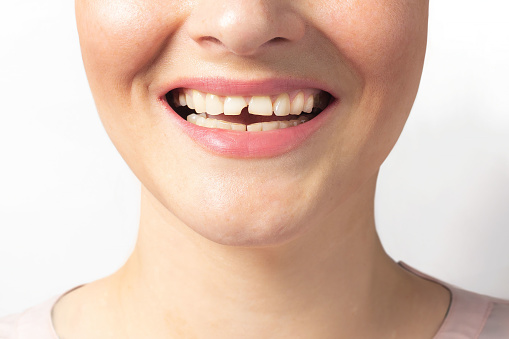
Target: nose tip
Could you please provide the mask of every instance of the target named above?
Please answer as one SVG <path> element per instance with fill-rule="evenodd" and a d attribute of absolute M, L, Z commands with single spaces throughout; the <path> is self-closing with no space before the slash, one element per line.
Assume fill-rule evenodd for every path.
<path fill-rule="evenodd" d="M 278 43 L 296 41 L 302 38 L 305 32 L 305 25 L 303 20 L 294 12 L 279 2 L 263 0 L 224 1 L 219 4 L 212 0 L 198 2 L 188 21 L 188 32 L 191 38 L 204 48 L 210 45 L 240 56 L 246 56 L 255 54 L 263 48 Z"/>

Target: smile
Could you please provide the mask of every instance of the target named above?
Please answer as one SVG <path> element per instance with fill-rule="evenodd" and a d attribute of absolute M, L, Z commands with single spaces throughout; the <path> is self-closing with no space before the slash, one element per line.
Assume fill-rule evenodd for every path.
<path fill-rule="evenodd" d="M 219 156 L 238 158 L 264 158 L 278 156 L 297 149 L 323 126 L 328 125 L 333 118 L 340 101 L 338 97 L 327 90 L 320 89 L 324 84 L 314 84 L 310 81 L 291 79 L 272 79 L 257 81 L 239 81 L 217 78 L 191 78 L 181 80 L 169 90 L 167 84 L 156 90 L 160 102 L 167 112 L 167 116 L 179 130 L 189 137 L 192 141 L 207 151 Z"/>
<path fill-rule="evenodd" d="M 232 95 L 222 96 L 193 89 L 185 88 L 179 88 L 166 93 L 167 104 L 182 118 L 195 125 L 202 127 L 248 132 L 258 132 L 295 127 L 313 119 L 327 107 L 331 100 L 331 95 L 324 91 L 316 89 L 309 89 L 295 90 L 274 95 L 264 95 L 248 96 Z"/>

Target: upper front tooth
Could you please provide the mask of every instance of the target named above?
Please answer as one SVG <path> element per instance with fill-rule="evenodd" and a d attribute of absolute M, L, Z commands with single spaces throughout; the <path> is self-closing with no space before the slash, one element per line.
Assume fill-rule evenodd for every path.
<path fill-rule="evenodd" d="M 194 106 L 194 108 L 197 113 L 202 113 L 206 112 L 206 106 L 205 99 L 204 95 L 200 92 L 196 90 L 193 90 L 192 92 L 192 96 L 195 108 Z"/>
<path fill-rule="evenodd" d="M 290 101 L 288 93 L 284 93 L 279 95 L 273 105 L 274 114 L 277 116 L 285 116 L 289 115 L 290 111 Z"/>
<path fill-rule="evenodd" d="M 224 114 L 227 115 L 240 115 L 243 108 L 247 106 L 246 102 L 244 98 L 239 96 L 230 96 L 225 98 L 224 105 Z"/>
<path fill-rule="evenodd" d="M 224 106 L 219 97 L 210 93 L 206 95 L 206 112 L 211 115 L 218 115 L 222 113 L 223 113 L 224 107 Z"/>
<path fill-rule="evenodd" d="M 291 109 L 290 114 L 295 115 L 300 115 L 303 110 L 304 104 L 304 94 L 301 92 L 299 92 L 293 100 L 291 104 Z"/>
<path fill-rule="evenodd" d="M 248 110 L 250 114 L 259 115 L 269 116 L 272 115 L 272 102 L 269 96 L 253 96 L 250 101 L 249 103 Z"/>

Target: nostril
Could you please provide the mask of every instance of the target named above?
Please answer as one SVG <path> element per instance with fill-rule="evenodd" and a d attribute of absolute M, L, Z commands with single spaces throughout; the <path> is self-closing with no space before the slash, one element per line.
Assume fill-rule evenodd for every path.
<path fill-rule="evenodd" d="M 285 43 L 289 42 L 290 40 L 286 38 L 282 37 L 276 37 L 272 39 L 271 39 L 264 44 L 262 45 L 267 46 L 267 45 L 271 46 L 275 46 L 282 45 Z"/>
<path fill-rule="evenodd" d="M 271 42 L 277 42 L 275 43 L 287 41 L 288 39 L 281 37 L 276 37 L 272 39 Z"/>
<path fill-rule="evenodd" d="M 306 28 L 305 18 L 294 12 L 290 6 L 283 6 L 277 1 L 244 1 L 226 0 L 221 2 L 208 1 L 204 2 L 204 6 L 198 6 L 193 10 L 185 24 L 188 35 L 202 47 L 207 48 L 214 52 L 227 52 L 242 56 L 250 56 L 259 52 L 259 47 L 278 46 L 290 42 L 296 42 L 304 36 Z"/>
<path fill-rule="evenodd" d="M 202 41 L 216 44 L 222 44 L 220 40 L 214 37 L 210 36 L 205 36 L 207 37 L 202 37 L 201 39 Z"/>

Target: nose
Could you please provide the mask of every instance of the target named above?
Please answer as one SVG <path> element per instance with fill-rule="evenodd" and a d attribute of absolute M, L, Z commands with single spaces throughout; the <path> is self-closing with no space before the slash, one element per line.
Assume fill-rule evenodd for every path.
<path fill-rule="evenodd" d="M 203 48 L 215 48 L 242 56 L 254 55 L 269 46 L 287 42 L 297 41 L 304 36 L 306 26 L 304 20 L 291 6 L 292 0 L 197 0 L 193 9 L 186 23 L 188 35 Z"/>

